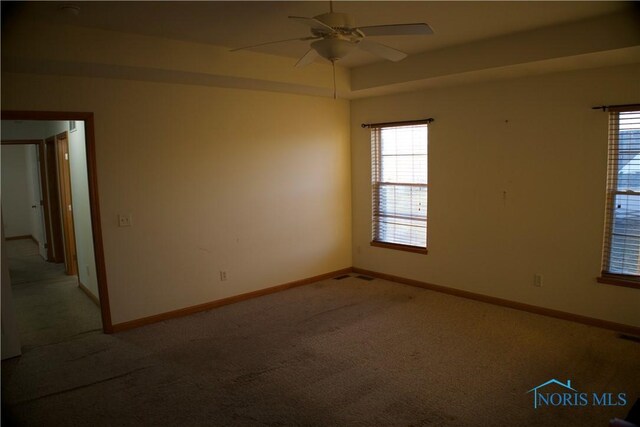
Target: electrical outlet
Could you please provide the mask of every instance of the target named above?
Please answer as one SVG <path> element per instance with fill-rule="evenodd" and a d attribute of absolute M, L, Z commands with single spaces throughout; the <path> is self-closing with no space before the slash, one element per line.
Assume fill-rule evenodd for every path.
<path fill-rule="evenodd" d="M 227 279 L 227 272 L 225 271 L 220 271 L 220 280 L 222 281 L 226 281 Z"/>
<path fill-rule="evenodd" d="M 534 274 L 534 276 L 533 285 L 536 287 L 542 287 L 543 283 L 543 276 L 539 274 Z"/>
<path fill-rule="evenodd" d="M 132 226 L 132 215 L 130 214 L 118 214 L 118 223 L 119 227 L 128 227 Z"/>

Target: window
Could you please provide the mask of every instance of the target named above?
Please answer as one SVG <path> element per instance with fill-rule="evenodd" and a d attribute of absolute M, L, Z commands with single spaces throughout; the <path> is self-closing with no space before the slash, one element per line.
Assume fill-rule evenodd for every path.
<path fill-rule="evenodd" d="M 408 125 L 371 127 L 372 157 L 372 229 L 373 238 L 372 245 L 388 247 L 426 253 L 427 237 L 427 189 L 428 129 L 427 125 L 428 121 Z"/>
<path fill-rule="evenodd" d="M 610 107 L 609 112 L 609 142 L 607 180 L 607 199 L 602 274 L 600 281 L 607 283 L 632 285 L 640 287 L 640 105 L 629 107 Z"/>

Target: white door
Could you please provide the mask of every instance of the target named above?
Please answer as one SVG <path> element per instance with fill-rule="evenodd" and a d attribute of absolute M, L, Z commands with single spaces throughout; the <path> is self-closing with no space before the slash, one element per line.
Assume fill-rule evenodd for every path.
<path fill-rule="evenodd" d="M 45 224 L 45 215 L 44 211 L 45 207 L 43 202 L 44 198 L 42 184 L 41 170 L 42 171 L 41 165 L 40 152 L 37 146 L 34 146 L 35 155 L 37 160 L 36 165 L 36 178 L 39 201 L 38 205 L 39 209 L 40 238 L 38 239 L 40 243 L 39 246 L 39 252 L 43 259 L 47 260 L 47 236 Z"/>
<path fill-rule="evenodd" d="M 31 216 L 30 220 L 31 226 L 31 235 L 37 240 L 39 248 L 39 252 L 43 259 L 47 260 L 46 237 L 44 219 L 44 211 L 40 174 L 40 163 L 38 147 L 35 145 L 28 145 L 26 153 L 27 179 L 29 186 L 29 194 L 31 206 Z"/>

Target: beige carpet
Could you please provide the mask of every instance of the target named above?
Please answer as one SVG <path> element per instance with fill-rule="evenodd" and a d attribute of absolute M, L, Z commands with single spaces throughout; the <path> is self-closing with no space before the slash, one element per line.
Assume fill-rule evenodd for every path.
<path fill-rule="evenodd" d="M 64 263 L 53 263 L 45 262 L 39 254 L 37 245 L 32 239 L 6 240 L 7 257 L 9 261 L 11 281 L 12 285 L 16 285 L 29 282 L 40 281 L 48 279 L 59 279 L 64 276 Z"/>
<path fill-rule="evenodd" d="M 64 275 L 64 264 L 51 263 L 44 261 L 38 253 L 37 245 L 31 240 L 21 239 L 6 242 L 8 261 L 17 321 L 19 326 L 21 343 L 24 351 L 33 347 L 63 341 L 78 334 L 101 330 L 102 326 L 99 308 L 78 288 L 77 277 Z"/>
<path fill-rule="evenodd" d="M 614 332 L 499 307 L 380 280 L 364 281 L 353 276 L 342 280 L 328 280 L 205 312 L 110 336 L 92 332 L 70 336 L 65 341 L 29 348 L 21 358 L 2 362 L 3 417 L 17 425 L 121 426 L 158 425 L 166 426 L 225 425 L 500 426 L 606 426 L 610 417 L 624 418 L 632 402 L 624 407 L 533 408 L 532 396 L 526 391 L 552 378 L 572 381 L 572 387 L 585 392 L 624 392 L 635 401 L 640 391 L 640 343 L 619 338 Z"/>

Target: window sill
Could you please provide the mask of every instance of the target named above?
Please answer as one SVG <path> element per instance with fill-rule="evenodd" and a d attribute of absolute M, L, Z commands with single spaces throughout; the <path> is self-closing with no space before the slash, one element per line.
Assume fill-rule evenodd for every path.
<path fill-rule="evenodd" d="M 371 246 L 384 248 L 397 250 L 415 253 L 423 254 L 427 254 L 428 252 L 426 248 L 423 248 L 412 246 L 398 244 L 375 241 L 371 241 L 370 244 Z"/>
<path fill-rule="evenodd" d="M 640 276 L 636 279 L 631 276 L 620 275 L 608 274 L 604 273 L 596 279 L 598 283 L 601 283 L 611 285 L 627 287 L 631 288 L 640 289 Z"/>

